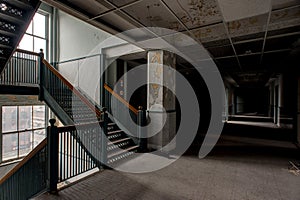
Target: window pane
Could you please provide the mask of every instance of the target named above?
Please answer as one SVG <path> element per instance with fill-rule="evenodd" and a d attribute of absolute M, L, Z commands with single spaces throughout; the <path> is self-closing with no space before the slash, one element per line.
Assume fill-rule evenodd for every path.
<path fill-rule="evenodd" d="M 36 147 L 44 138 L 45 140 L 46 132 L 45 134 L 45 129 L 41 129 L 43 130 L 35 130 L 34 133 L 34 147 Z"/>
<path fill-rule="evenodd" d="M 46 40 L 44 39 L 36 38 L 35 36 L 34 41 L 34 52 L 40 52 L 40 49 L 43 49 L 44 50 L 44 54 L 47 55 L 46 48 Z"/>
<path fill-rule="evenodd" d="M 32 20 L 26 31 L 26 33 L 31 34 L 32 34 L 32 27 L 33 29 L 32 24 Z"/>
<path fill-rule="evenodd" d="M 34 26 L 34 30 L 33 34 L 44 38 L 47 36 L 45 36 L 46 24 L 46 17 L 44 15 L 37 13 L 36 13 L 33 20 Z"/>
<path fill-rule="evenodd" d="M 19 109 L 19 130 L 32 129 L 32 106 L 20 106 Z"/>
<path fill-rule="evenodd" d="M 45 106 L 43 105 L 39 106 L 33 106 L 33 127 L 34 129 L 39 128 L 44 128 L 45 126 Z"/>
<path fill-rule="evenodd" d="M 18 137 L 17 133 L 13 133 L 15 134 L 4 134 L 3 137 L 3 142 L 2 146 L 3 154 L 2 160 L 9 160 L 15 158 L 17 158 L 18 154 Z"/>
<path fill-rule="evenodd" d="M 32 147 L 32 131 L 25 131 L 27 132 L 23 132 L 19 133 L 19 156 L 21 157 L 26 155 L 31 151 Z"/>
<path fill-rule="evenodd" d="M 8 132 L 17 131 L 17 107 L 15 106 L 5 106 L 3 107 L 2 108 L 2 132 Z"/>
<path fill-rule="evenodd" d="M 19 48 L 24 50 L 33 51 L 33 37 L 29 35 L 25 34 L 22 39 L 19 45 Z"/>

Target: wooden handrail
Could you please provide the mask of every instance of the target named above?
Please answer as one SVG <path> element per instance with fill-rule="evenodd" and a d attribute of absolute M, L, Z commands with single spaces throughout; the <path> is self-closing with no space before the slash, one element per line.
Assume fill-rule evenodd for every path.
<path fill-rule="evenodd" d="M 43 62 L 47 68 L 57 76 L 76 96 L 80 98 L 80 100 L 84 102 L 91 110 L 95 112 L 98 118 L 101 116 L 101 111 L 94 106 L 96 105 L 94 105 L 85 97 L 67 80 L 50 64 L 44 59 Z"/>
<path fill-rule="evenodd" d="M 23 53 L 36 56 L 40 56 L 40 54 L 38 53 L 25 50 L 21 49 L 16 49 L 15 53 L 16 52 Z"/>
<path fill-rule="evenodd" d="M 107 84 L 104 84 L 104 88 L 122 103 L 133 112 L 137 115 L 138 114 L 138 110 L 131 105 L 123 98 L 118 94 L 111 89 Z"/>
<path fill-rule="evenodd" d="M 15 173 L 24 165 L 32 158 L 37 154 L 35 153 L 37 153 L 47 145 L 47 138 L 45 138 L 42 142 L 31 151 L 27 156 L 14 167 L 0 180 L 0 185 L 2 184 Z"/>

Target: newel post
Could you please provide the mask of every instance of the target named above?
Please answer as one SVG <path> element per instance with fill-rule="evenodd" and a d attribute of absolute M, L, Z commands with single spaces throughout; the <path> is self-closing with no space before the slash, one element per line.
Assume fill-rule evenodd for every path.
<path fill-rule="evenodd" d="M 103 130 L 101 136 L 101 162 L 104 168 L 106 167 L 107 163 L 107 144 L 108 138 L 107 140 L 108 126 L 108 118 L 107 109 L 105 108 L 102 109 L 103 113 Z"/>
<path fill-rule="evenodd" d="M 147 150 L 147 134 L 145 130 L 143 130 L 143 126 L 147 125 L 146 124 L 146 112 L 141 105 L 140 107 L 139 105 L 138 110 L 137 120 L 138 130 L 138 135 L 139 141 L 138 139 L 139 151 L 142 152 L 146 152 Z"/>
<path fill-rule="evenodd" d="M 44 64 L 43 62 L 44 58 L 44 54 L 43 49 L 40 49 L 39 57 L 38 62 L 38 73 L 39 71 L 38 75 L 39 85 L 40 90 L 39 95 L 39 100 L 41 101 L 45 100 L 43 98 L 43 87 L 45 82 L 43 81 L 45 81 L 44 72 Z"/>
<path fill-rule="evenodd" d="M 51 193 L 55 193 L 57 192 L 58 174 L 58 144 L 59 140 L 57 126 L 54 125 L 56 121 L 55 119 L 50 119 L 49 121 L 51 125 L 47 127 L 47 133 L 48 161 L 48 191 Z"/>

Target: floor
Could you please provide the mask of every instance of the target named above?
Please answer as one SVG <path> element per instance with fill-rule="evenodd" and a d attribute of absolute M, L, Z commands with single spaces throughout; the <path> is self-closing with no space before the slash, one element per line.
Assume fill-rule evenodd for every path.
<path fill-rule="evenodd" d="M 293 200 L 300 199 L 300 176 L 293 171 L 289 170 L 291 166 L 289 161 L 296 163 L 300 161 L 299 151 L 292 143 L 286 142 L 273 142 L 270 140 L 264 140 L 243 138 L 231 136 L 224 136 L 220 140 L 217 146 L 209 156 L 201 160 L 196 157 L 197 149 L 193 148 L 172 164 L 158 171 L 149 173 L 139 174 L 122 173 L 114 170 L 107 170 L 97 173 L 90 177 L 78 183 L 59 191 L 58 195 L 43 194 L 34 200 L 77 199 L 85 200 L 110 199 L 130 200 L 133 199 L 166 200 L 187 199 L 212 200 L 216 199 L 225 200 L 270 200 Z"/>

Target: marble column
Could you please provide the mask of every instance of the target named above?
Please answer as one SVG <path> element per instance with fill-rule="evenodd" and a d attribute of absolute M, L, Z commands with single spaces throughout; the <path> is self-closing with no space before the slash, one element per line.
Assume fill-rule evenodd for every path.
<path fill-rule="evenodd" d="M 161 50 L 154 50 L 148 52 L 148 82 L 147 109 L 149 113 L 151 123 L 153 123 L 154 127 L 148 130 L 148 148 L 153 149 L 159 150 L 166 145 L 173 139 L 176 134 L 176 99 L 175 94 L 171 91 L 175 91 L 176 85 L 175 87 L 176 77 L 175 70 L 170 70 L 170 68 L 175 69 L 176 63 L 176 56 L 172 53 Z M 169 147 L 164 149 L 164 151 L 169 151 L 176 147 L 176 143 L 172 143 Z M 163 128 L 159 131 L 155 130 L 159 127 Z"/>

